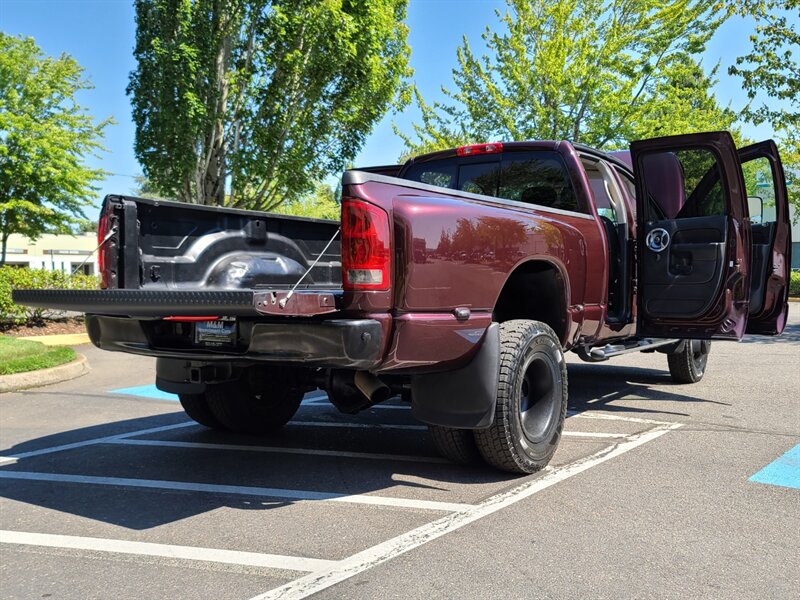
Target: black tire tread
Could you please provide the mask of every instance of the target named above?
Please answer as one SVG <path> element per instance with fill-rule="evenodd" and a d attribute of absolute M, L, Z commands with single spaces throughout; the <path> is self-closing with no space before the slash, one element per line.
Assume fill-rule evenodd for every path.
<path fill-rule="evenodd" d="M 680 384 L 691 384 L 699 382 L 702 378 L 705 372 L 705 368 L 698 373 L 694 363 L 690 341 L 687 339 L 681 351 L 667 355 L 668 365 L 669 371 L 673 382 Z"/>
<path fill-rule="evenodd" d="M 482 463 L 482 459 L 476 443 L 472 430 L 450 428 L 441 426 L 429 425 L 428 429 L 434 444 L 439 454 L 453 463 L 464 465 L 473 465 Z"/>
<path fill-rule="evenodd" d="M 185 412 L 190 418 L 199 424 L 212 429 L 224 429 L 223 425 L 213 414 L 204 395 L 202 394 L 179 394 L 179 401 Z"/>
<path fill-rule="evenodd" d="M 248 386 L 240 382 L 229 382 L 221 384 L 209 385 L 206 392 L 206 397 L 211 412 L 224 427 L 232 431 L 241 433 L 262 434 L 271 432 L 281 428 L 293 417 L 299 407 L 304 395 L 302 391 L 291 388 L 276 386 L 269 391 L 270 401 L 262 401 L 255 398 Z"/>
<path fill-rule="evenodd" d="M 498 398 L 493 425 L 487 429 L 474 431 L 474 436 L 480 453 L 486 462 L 499 469 L 515 473 L 533 473 L 545 467 L 549 461 L 550 457 L 542 461 L 533 461 L 521 455 L 511 441 L 513 436 L 512 425 L 512 410 L 516 410 L 516 406 L 511 407 L 500 398 L 508 398 L 513 392 L 517 375 L 515 365 L 527 338 L 534 337 L 540 333 L 544 333 L 552 338 L 560 347 L 560 343 L 552 328 L 542 322 L 530 320 L 510 320 L 500 324 L 500 336 L 501 348 L 498 387 Z M 558 432 L 560 434 L 566 414 L 567 382 L 566 369 L 562 357 L 562 391 L 564 396 Z"/>

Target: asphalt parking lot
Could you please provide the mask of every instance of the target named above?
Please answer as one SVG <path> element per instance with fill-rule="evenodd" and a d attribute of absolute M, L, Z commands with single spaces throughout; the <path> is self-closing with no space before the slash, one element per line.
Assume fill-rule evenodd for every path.
<path fill-rule="evenodd" d="M 570 411 L 561 445 L 548 471 L 520 479 L 484 468 L 457 467 L 437 457 L 425 429 L 398 400 L 353 417 L 339 413 L 317 394 L 309 394 L 293 422 L 277 435 L 258 437 L 212 432 L 188 421 L 175 400 L 153 390 L 153 360 L 80 347 L 92 364 L 91 374 L 63 384 L 3 395 L 0 399 L 0 546 L 0 593 L 7 598 L 396 598 L 686 598 L 797 598 L 800 587 L 800 465 L 800 304 L 794 304 L 785 336 L 713 344 L 706 377 L 697 385 L 672 385 L 662 354 L 627 355 L 605 364 L 589 365 L 570 357 Z"/>

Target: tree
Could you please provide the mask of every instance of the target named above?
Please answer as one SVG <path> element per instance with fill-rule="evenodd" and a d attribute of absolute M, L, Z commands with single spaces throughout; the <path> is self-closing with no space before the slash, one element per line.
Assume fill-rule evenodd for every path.
<path fill-rule="evenodd" d="M 136 0 L 137 33 L 135 51 L 138 67 L 131 75 L 129 88 L 137 130 L 135 150 L 147 178 L 163 193 L 190 202 L 271 210 L 284 201 L 296 199 L 355 156 L 374 124 L 392 107 L 409 101 L 404 79 L 410 74 L 404 0 Z"/>
<path fill-rule="evenodd" d="M 144 175 L 137 175 L 133 177 L 135 185 L 132 190 L 132 194 L 138 197 L 156 199 L 166 199 L 159 191 L 153 183 Z"/>
<path fill-rule="evenodd" d="M 309 217 L 323 219 L 340 220 L 341 205 L 336 200 L 336 194 L 334 189 L 329 185 L 323 182 L 318 182 L 313 191 L 296 200 L 290 202 L 286 202 L 276 208 L 275 212 L 282 214 Z"/>
<path fill-rule="evenodd" d="M 458 68 L 453 71 L 455 91 L 442 88 L 448 100 L 430 105 L 416 92 L 416 98 L 422 113 L 421 123 L 413 125 L 417 140 L 399 132 L 411 154 L 471 143 L 496 140 L 565 139 L 601 147 L 620 147 L 634 139 L 685 131 L 730 128 L 736 116 L 730 109 L 720 107 L 709 91 L 716 69 L 707 76 L 695 58 L 725 17 L 721 2 L 709 0 L 508 0 L 508 10 L 498 14 L 500 28 L 495 32 L 488 26 L 483 36 L 489 53 L 477 58 L 466 37 L 457 52 Z"/>
<path fill-rule="evenodd" d="M 77 235 L 88 233 L 95 233 L 97 230 L 97 223 L 90 219 L 80 218 L 72 225 L 72 234 Z"/>
<path fill-rule="evenodd" d="M 750 101 L 742 114 L 744 118 L 756 124 L 767 122 L 779 136 L 782 159 L 787 173 L 789 197 L 796 209 L 795 219 L 800 218 L 800 34 L 797 17 L 800 12 L 800 0 L 770 0 L 766 2 L 745 0 L 740 9 L 741 14 L 754 16 L 757 23 L 754 34 L 750 39 L 752 46 L 751 52 L 736 59 L 735 64 L 729 68 L 729 74 L 741 77 L 743 87 Z M 790 15 L 795 17 L 794 21 L 790 19 Z"/>
<path fill-rule="evenodd" d="M 47 231 L 69 233 L 72 226 L 85 216 L 83 209 L 91 203 L 98 188 L 93 184 L 105 175 L 105 171 L 87 167 L 84 159 L 102 149 L 100 143 L 105 127 L 113 122 L 110 118 L 97 123 L 75 100 L 76 91 L 92 88 L 83 77 L 83 68 L 66 53 L 57 58 L 45 57 L 32 38 L 17 38 L 0 32 L 0 265 L 4 264 L 8 239 L 13 232 L 35 239 Z"/>

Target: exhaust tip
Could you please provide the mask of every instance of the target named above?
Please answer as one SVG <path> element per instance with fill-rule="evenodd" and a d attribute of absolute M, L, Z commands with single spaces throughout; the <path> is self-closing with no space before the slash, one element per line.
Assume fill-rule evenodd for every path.
<path fill-rule="evenodd" d="M 366 371 L 357 371 L 354 377 L 354 382 L 357 388 L 364 394 L 371 404 L 375 404 L 383 402 L 391 396 L 391 389 L 383 383 L 378 377 Z"/>

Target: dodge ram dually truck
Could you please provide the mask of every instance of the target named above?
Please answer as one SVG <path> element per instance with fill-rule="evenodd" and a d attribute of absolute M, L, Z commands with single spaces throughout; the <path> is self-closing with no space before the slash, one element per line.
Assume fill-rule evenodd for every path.
<path fill-rule="evenodd" d="M 401 165 L 346 171 L 342 177 L 341 222 L 117 196 L 105 198 L 99 222 L 101 290 L 16 291 L 13 298 L 21 304 L 86 312 L 88 335 L 98 348 L 157 357 L 157 388 L 178 394 L 187 415 L 204 426 L 242 432 L 264 432 L 281 427 L 292 418 L 306 392 L 320 387 L 338 409 L 351 414 L 397 394 L 410 403 L 414 417 L 428 425 L 438 449 L 450 459 L 464 463 L 479 458 L 500 469 L 528 474 L 546 466 L 558 445 L 567 407 L 567 372 L 563 352 L 571 350 L 587 361 L 601 361 L 631 351 L 665 352 L 670 372 L 677 382 L 696 382 L 703 376 L 712 339 L 739 339 L 745 334 L 778 335 L 786 323 L 790 231 L 785 180 L 776 145 L 769 141 L 737 150 L 729 133 L 717 132 L 635 141 L 627 152 L 609 154 L 561 140 L 478 144 L 416 157 Z"/>

